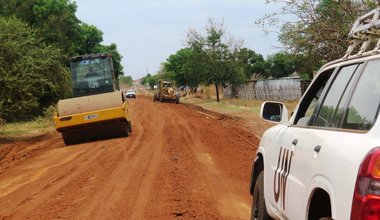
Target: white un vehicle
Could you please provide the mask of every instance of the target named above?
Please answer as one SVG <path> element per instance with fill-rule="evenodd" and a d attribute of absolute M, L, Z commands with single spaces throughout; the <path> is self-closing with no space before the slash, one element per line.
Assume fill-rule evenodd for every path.
<path fill-rule="evenodd" d="M 277 125 L 267 130 L 262 137 L 253 165 L 250 189 L 253 199 L 251 219 L 288 219 L 293 220 L 302 219 L 332 219 L 339 220 L 380 219 L 380 119 L 379 115 L 380 93 L 380 7 L 358 19 L 353 26 L 349 35 L 351 43 L 344 58 L 329 63 L 322 67 L 305 93 L 289 119 L 287 108 L 280 102 L 266 102 L 262 105 L 261 117 L 266 120 L 276 122 Z"/>

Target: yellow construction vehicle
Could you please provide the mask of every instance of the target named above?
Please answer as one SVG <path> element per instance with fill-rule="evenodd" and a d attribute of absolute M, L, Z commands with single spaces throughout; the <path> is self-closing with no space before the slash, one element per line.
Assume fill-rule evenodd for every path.
<path fill-rule="evenodd" d="M 176 91 L 175 83 L 173 81 L 165 80 L 160 79 L 158 82 L 158 92 L 154 94 L 153 98 L 153 102 L 158 101 L 162 102 L 166 101 L 178 104 L 180 99 L 180 96 L 178 91 Z"/>
<path fill-rule="evenodd" d="M 73 91 L 74 98 L 65 99 L 58 102 L 58 112 L 55 114 L 54 119 L 56 130 L 61 133 L 65 144 L 69 145 L 86 141 L 111 137 L 128 136 L 128 133 L 132 131 L 128 102 L 124 98 L 123 94 L 118 89 L 113 68 L 111 55 L 106 53 L 77 56 L 71 58 L 71 71 Z"/>

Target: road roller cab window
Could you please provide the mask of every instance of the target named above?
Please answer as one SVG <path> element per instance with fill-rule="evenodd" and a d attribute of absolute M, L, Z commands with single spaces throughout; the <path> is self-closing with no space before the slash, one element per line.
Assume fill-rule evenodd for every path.
<path fill-rule="evenodd" d="M 112 59 L 108 56 L 104 56 L 94 57 L 88 56 L 90 57 L 77 57 L 71 61 L 72 78 L 73 82 L 73 87 L 74 97 L 115 91 L 114 79 L 113 78 Z"/>

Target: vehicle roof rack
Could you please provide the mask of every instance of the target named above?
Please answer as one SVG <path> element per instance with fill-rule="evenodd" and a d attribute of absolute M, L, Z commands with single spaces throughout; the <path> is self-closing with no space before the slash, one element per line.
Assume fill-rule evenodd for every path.
<path fill-rule="evenodd" d="M 361 55 L 363 53 L 367 51 L 372 42 L 377 44 L 371 51 L 378 51 L 380 48 L 380 7 L 377 8 L 358 18 L 355 22 L 348 36 L 349 40 L 350 40 L 350 44 L 348 48 L 344 57 L 345 58 L 350 57 L 355 48 L 361 44 L 361 46 L 357 54 L 357 55 Z"/>

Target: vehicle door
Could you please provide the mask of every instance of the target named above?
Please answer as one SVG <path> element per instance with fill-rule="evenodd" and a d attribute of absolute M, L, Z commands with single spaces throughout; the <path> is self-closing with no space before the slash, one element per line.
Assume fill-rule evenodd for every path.
<path fill-rule="evenodd" d="M 350 86 L 348 85 L 352 80 L 354 73 L 360 69 L 360 63 L 338 68 L 334 68 L 326 70 L 320 73 L 307 92 L 300 103 L 292 124 L 283 128 L 277 136 L 273 152 L 271 152 L 271 164 L 275 165 L 269 177 L 272 182 L 273 197 L 272 200 L 279 214 L 285 219 L 307 219 L 307 212 L 308 186 L 316 172 L 315 165 L 317 167 L 320 159 L 318 155 L 324 138 L 319 133 L 319 127 L 328 127 L 329 123 L 333 123 L 333 115 L 339 114 L 336 110 L 337 106 L 345 104 L 343 94 L 347 94 Z M 328 108 L 323 110 L 323 114 L 318 114 L 324 103 Z"/>

